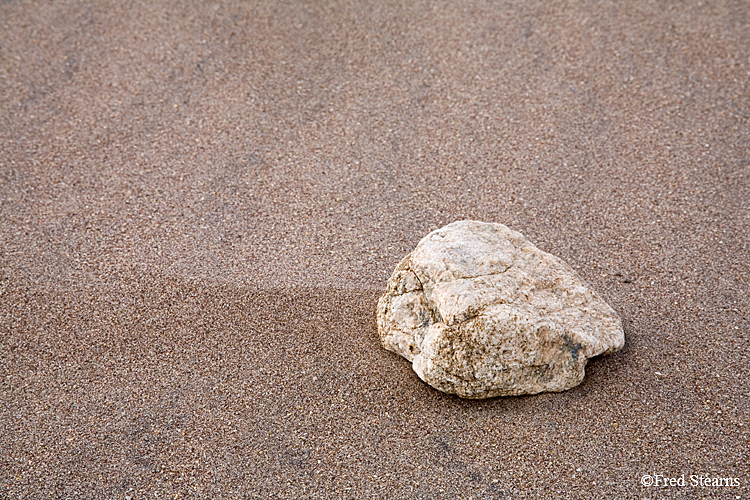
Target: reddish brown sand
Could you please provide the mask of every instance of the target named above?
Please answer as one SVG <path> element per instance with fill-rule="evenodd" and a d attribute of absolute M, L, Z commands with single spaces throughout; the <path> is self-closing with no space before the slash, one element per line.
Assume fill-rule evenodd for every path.
<path fill-rule="evenodd" d="M 0 499 L 283 498 L 481 499 L 502 498 L 748 498 L 750 491 L 750 5 L 745 1 L 606 1 L 198 2 L 4 1 L 0 7 Z M 375 323 L 376 302 L 395 264 L 430 230 L 464 218 L 506 223 L 545 250 L 566 259 L 622 315 L 628 343 L 622 352 L 590 362 L 583 384 L 563 393 L 470 402 L 437 392 L 418 380 L 406 361 L 380 348 Z M 643 486 L 644 475 L 685 480 L 685 486 Z M 730 486 L 693 484 L 704 477 L 732 479 Z"/>

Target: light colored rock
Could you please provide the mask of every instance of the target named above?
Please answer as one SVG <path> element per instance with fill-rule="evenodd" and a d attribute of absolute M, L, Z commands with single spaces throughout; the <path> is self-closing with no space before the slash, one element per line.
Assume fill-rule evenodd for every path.
<path fill-rule="evenodd" d="M 501 224 L 459 220 L 429 234 L 397 266 L 378 305 L 378 329 L 384 347 L 408 359 L 420 378 L 437 389 L 466 398 L 482 398 L 565 390 L 580 384 L 588 358 L 620 350 L 624 344 L 624 333 L 618 315 L 562 260 L 537 248 L 520 234 Z"/>

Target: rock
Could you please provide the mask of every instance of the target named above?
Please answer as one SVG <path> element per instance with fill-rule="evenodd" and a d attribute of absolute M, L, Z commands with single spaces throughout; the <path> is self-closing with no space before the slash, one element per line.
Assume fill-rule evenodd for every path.
<path fill-rule="evenodd" d="M 586 361 L 593 356 L 615 352 L 624 346 L 624 334 L 620 319 L 613 309 L 578 277 L 572 268 L 560 259 L 537 248 L 519 233 L 501 224 L 459 220 L 429 234 L 397 266 L 378 305 L 378 330 L 384 347 L 408 359 L 421 379 L 437 389 L 466 398 L 483 398 L 565 390 L 582 382 Z"/>

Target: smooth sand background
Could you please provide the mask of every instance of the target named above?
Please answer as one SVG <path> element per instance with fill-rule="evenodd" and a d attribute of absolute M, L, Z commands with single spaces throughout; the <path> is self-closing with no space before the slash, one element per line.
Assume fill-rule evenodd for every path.
<path fill-rule="evenodd" d="M 420 498 L 747 498 L 750 493 L 750 332 L 748 291 L 750 278 L 750 4 L 744 1 L 629 1 L 194 2 L 4 1 L 0 7 L 0 498 Z M 583 384 L 564 393 L 470 402 L 439 393 L 419 381 L 406 361 L 380 348 L 375 322 L 375 304 L 397 262 L 430 230 L 466 218 L 505 223 L 572 265 L 622 315 L 628 343 L 622 352 L 590 362 Z M 689 475 L 738 478 L 740 487 L 693 487 Z M 686 478 L 686 487 L 643 487 L 644 473 Z"/>

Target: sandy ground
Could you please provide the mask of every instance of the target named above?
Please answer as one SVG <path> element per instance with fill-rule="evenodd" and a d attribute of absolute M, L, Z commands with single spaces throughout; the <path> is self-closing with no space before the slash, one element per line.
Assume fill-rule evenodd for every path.
<path fill-rule="evenodd" d="M 749 498 L 750 480 L 750 6 L 747 2 L 587 1 L 180 2 L 22 1 L 0 1 L 0 498 L 140 499 L 145 498 L 382 498 L 452 499 L 533 498 Z M 583 384 L 564 393 L 470 402 L 436 392 L 417 378 L 406 361 L 380 348 L 374 307 L 394 266 L 430 230 L 467 218 L 504 223 L 571 264 L 622 315 L 627 341 L 624 351 L 590 362 Z M 683 479 L 685 485 L 648 485 L 649 480 Z"/>

